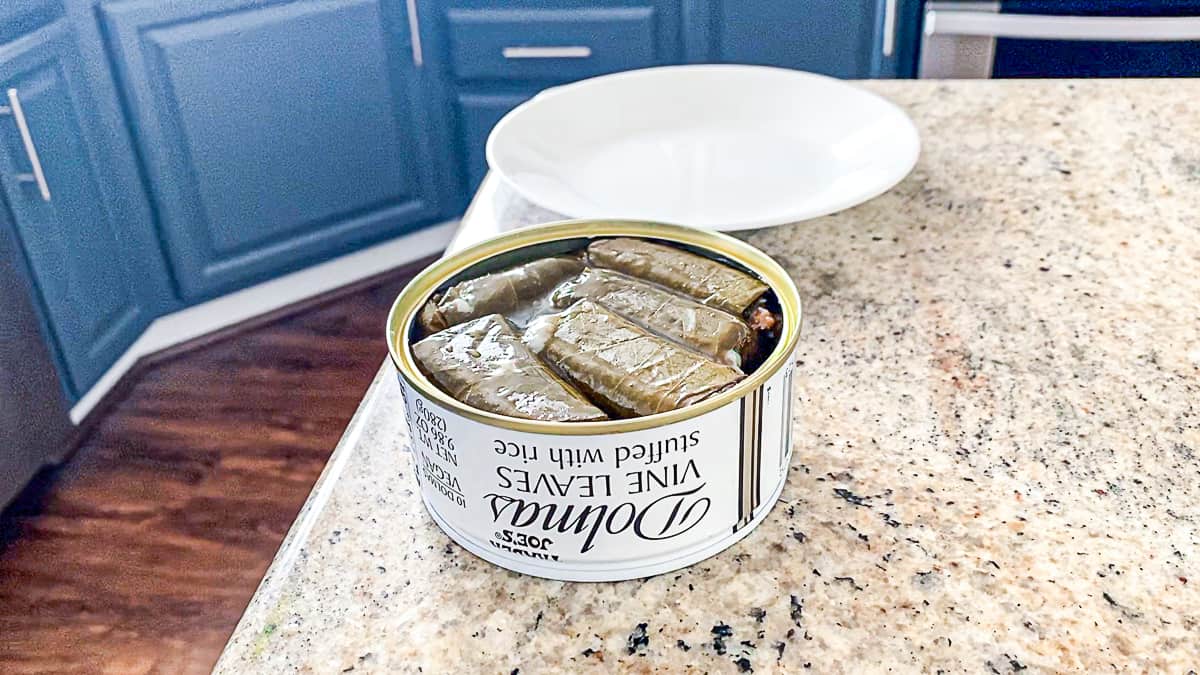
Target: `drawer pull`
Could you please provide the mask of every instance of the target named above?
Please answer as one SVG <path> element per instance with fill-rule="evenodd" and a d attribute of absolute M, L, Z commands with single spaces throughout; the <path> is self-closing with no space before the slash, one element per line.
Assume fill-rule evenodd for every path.
<path fill-rule="evenodd" d="M 32 174 L 21 174 L 17 176 L 18 180 L 24 182 L 35 182 L 44 201 L 49 202 L 51 198 L 50 192 L 34 142 L 16 89 L 10 87 L 6 94 L 10 105 L 0 107 L 0 114 L 11 114 L 16 122 L 21 139 L 32 169 Z"/>
<path fill-rule="evenodd" d="M 896 38 L 897 0 L 885 0 L 882 43 L 881 52 L 884 57 L 890 57 L 894 55 Z"/>
<path fill-rule="evenodd" d="M 514 60 L 523 59 L 588 59 L 592 54 L 591 48 L 587 46 L 511 46 L 503 48 L 502 53 L 505 58 Z"/>

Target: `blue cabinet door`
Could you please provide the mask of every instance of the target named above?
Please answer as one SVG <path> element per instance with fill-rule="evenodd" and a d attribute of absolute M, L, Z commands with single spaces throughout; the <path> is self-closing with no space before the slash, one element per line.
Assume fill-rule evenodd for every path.
<path fill-rule="evenodd" d="M 859 78 L 904 75 L 905 53 L 912 51 L 904 41 L 918 2 L 911 0 L 807 0 L 792 2 L 773 0 L 691 0 L 688 14 L 689 56 L 692 60 L 769 65 L 806 70 L 843 78 Z"/>
<path fill-rule="evenodd" d="M 423 104 L 423 75 L 412 48 L 404 0 L 305 0 L 301 1 L 225 0 L 166 3 L 156 0 L 129 0 L 101 5 L 100 14 L 112 41 L 126 101 L 181 294 L 189 301 L 211 296 L 393 236 L 443 216 L 454 191 L 444 188 L 450 172 L 437 117 Z"/>
<path fill-rule="evenodd" d="M 140 252 L 119 207 L 123 186 L 114 182 L 112 154 L 91 97 L 74 36 L 63 19 L 0 47 L 0 148 L 0 184 L 26 260 L 0 259 L 0 265 L 28 265 L 58 358 L 64 365 L 63 382 L 72 398 L 87 390 L 140 333 L 152 318 L 143 301 L 142 287 L 152 286 L 132 260 L 135 255 L 156 255 L 156 251 Z M 40 159 L 48 195 L 44 195 L 33 175 L 33 158 Z M 28 144 L 23 137 L 20 120 L 28 131 Z"/>
<path fill-rule="evenodd" d="M 458 112 L 461 131 L 459 151 L 468 190 L 472 194 L 477 190 L 488 169 L 485 153 L 486 140 L 492 129 L 504 115 L 521 103 L 533 96 L 535 92 L 493 92 L 491 93 L 463 93 L 458 96 Z"/>

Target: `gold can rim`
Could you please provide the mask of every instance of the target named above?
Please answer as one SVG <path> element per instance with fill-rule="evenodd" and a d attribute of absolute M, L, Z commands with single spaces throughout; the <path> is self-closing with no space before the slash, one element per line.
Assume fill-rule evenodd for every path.
<path fill-rule="evenodd" d="M 762 385 L 784 367 L 796 348 L 801 332 L 802 310 L 799 292 L 793 280 L 781 266 L 763 252 L 742 241 L 718 232 L 649 221 L 576 219 L 523 227 L 487 239 L 440 259 L 422 271 L 402 290 L 393 303 L 387 319 L 387 335 L 389 355 L 397 371 L 420 393 L 455 413 L 484 424 L 520 432 L 556 435 L 592 435 L 627 432 L 656 428 L 701 416 L 741 398 Z M 514 418 L 476 409 L 454 399 L 428 380 L 416 365 L 407 336 L 411 325 L 427 299 L 440 285 L 460 272 L 492 257 L 530 246 L 568 239 L 609 237 L 624 236 L 651 238 L 698 247 L 728 258 L 750 269 L 774 290 L 782 310 L 784 329 L 773 352 L 755 371 L 729 390 L 690 406 L 643 417 L 592 422 L 559 422 Z"/>

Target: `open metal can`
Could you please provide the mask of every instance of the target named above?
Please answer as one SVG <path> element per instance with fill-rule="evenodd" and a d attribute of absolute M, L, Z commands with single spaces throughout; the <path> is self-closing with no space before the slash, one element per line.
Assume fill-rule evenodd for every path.
<path fill-rule="evenodd" d="M 557 580 L 608 581 L 639 578 L 679 569 L 714 555 L 745 537 L 774 506 L 785 482 L 791 455 L 794 354 L 800 336 L 801 304 L 797 288 L 782 267 L 759 250 L 720 233 L 654 223 L 626 221 L 567 221 L 511 231 L 441 259 L 419 274 L 399 295 L 388 318 L 388 349 L 399 375 L 410 431 L 415 473 L 428 513 L 448 536 L 478 557 L 510 570 Z M 768 284 L 778 300 L 783 324 L 773 350 L 754 371 L 733 387 L 691 406 L 634 419 L 566 423 L 516 419 L 475 409 L 457 401 L 430 382 L 417 366 L 411 348 L 423 304 L 437 291 L 457 281 L 549 255 L 583 248 L 591 239 L 628 236 L 665 242 L 742 269 Z"/>

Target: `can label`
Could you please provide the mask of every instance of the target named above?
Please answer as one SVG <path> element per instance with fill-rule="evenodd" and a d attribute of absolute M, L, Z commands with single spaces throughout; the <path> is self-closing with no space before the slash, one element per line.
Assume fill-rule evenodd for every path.
<path fill-rule="evenodd" d="M 524 572 L 522 562 L 536 562 L 540 573 L 562 569 L 632 568 L 706 549 L 723 540 L 736 541 L 735 535 L 768 509 L 787 473 L 791 448 L 792 362 L 788 363 L 758 388 L 720 408 L 694 418 L 651 429 L 592 435 L 552 435 L 510 430 L 465 418 L 429 399 L 400 377 L 409 426 L 415 473 L 427 505 L 452 537 L 492 562 Z"/>

